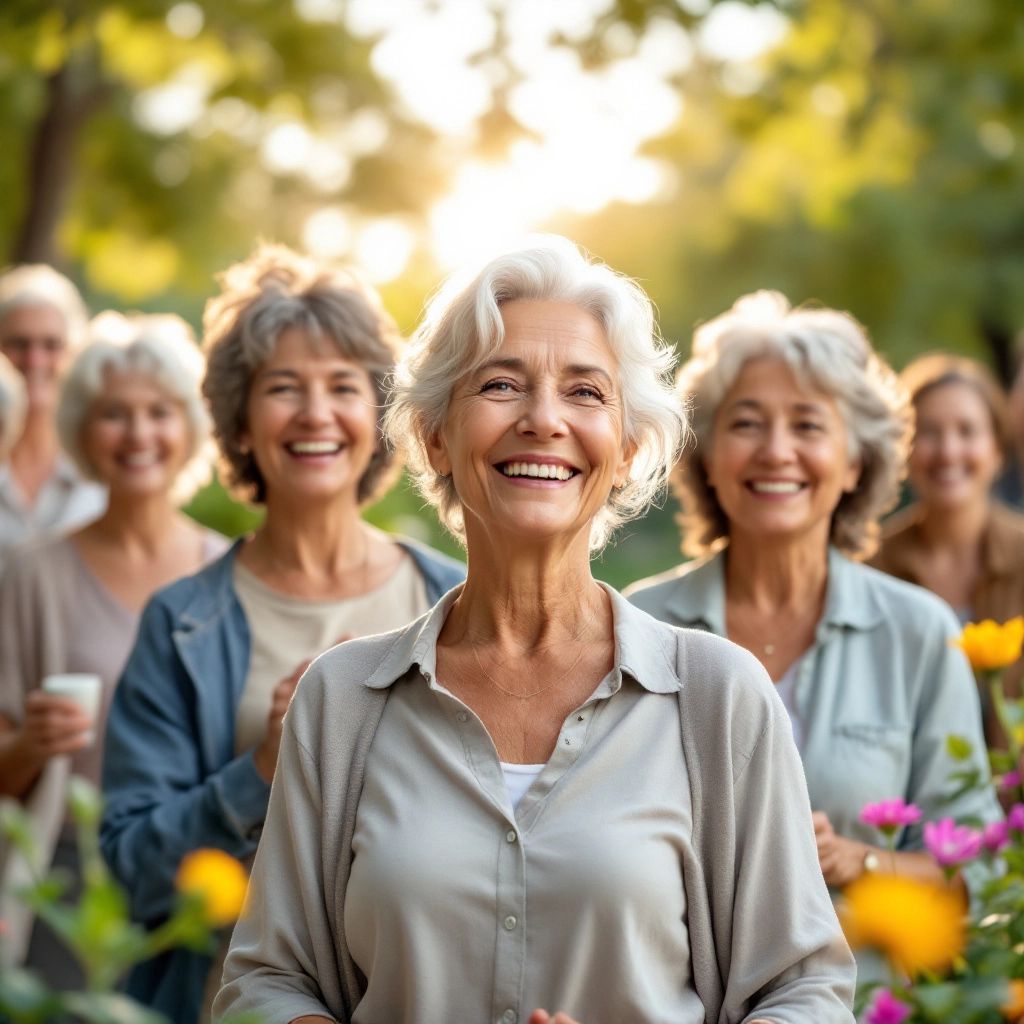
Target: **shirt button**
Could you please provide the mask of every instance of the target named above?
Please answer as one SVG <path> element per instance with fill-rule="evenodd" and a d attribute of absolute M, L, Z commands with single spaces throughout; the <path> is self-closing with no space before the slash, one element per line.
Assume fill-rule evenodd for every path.
<path fill-rule="evenodd" d="M 514 930 L 517 924 L 517 918 L 513 915 L 508 915 L 504 920 L 504 926 L 506 930 L 510 931 Z"/>
<path fill-rule="evenodd" d="M 514 1024 L 517 1020 L 517 1013 L 512 1008 L 506 1009 L 502 1015 L 502 1021 L 506 1024 Z"/>
<path fill-rule="evenodd" d="M 457 719 L 460 723 L 464 723 L 468 721 L 468 715 L 465 711 L 461 711 L 457 713 Z"/>
<path fill-rule="evenodd" d="M 515 830 L 511 829 L 506 832 L 506 841 L 511 844 L 516 842 L 517 838 Z"/>
<path fill-rule="evenodd" d="M 564 740 L 564 744 L 568 746 L 569 745 L 571 745 L 571 741 L 569 737 L 565 737 Z"/>

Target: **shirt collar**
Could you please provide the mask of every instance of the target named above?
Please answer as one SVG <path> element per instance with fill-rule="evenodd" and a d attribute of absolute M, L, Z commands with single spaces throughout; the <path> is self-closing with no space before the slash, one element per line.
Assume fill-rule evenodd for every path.
<path fill-rule="evenodd" d="M 651 692 L 670 693 L 678 691 L 681 686 L 675 666 L 675 632 L 634 606 L 607 584 L 600 583 L 611 599 L 615 648 L 613 672 L 616 688 L 625 674 Z M 446 618 L 462 589 L 461 584 L 441 598 L 429 611 L 399 632 L 378 666 L 365 681 L 369 688 L 385 689 L 402 677 L 415 665 L 429 681 L 436 675 L 436 643 Z"/>
<path fill-rule="evenodd" d="M 685 570 L 666 603 L 678 622 L 688 625 L 699 625 L 720 636 L 726 636 L 725 611 L 725 547 Z M 863 630 L 871 629 L 883 619 L 883 612 L 877 603 L 864 570 L 831 546 L 828 555 L 828 575 L 825 606 L 821 621 L 822 625 Z"/>

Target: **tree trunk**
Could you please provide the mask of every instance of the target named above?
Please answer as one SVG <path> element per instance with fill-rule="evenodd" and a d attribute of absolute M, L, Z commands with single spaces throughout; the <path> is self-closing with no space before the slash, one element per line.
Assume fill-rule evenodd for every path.
<path fill-rule="evenodd" d="M 75 153 L 81 130 L 102 97 L 102 92 L 91 67 L 84 63 L 68 62 L 48 78 L 45 108 L 35 130 L 29 152 L 26 180 L 27 196 L 25 211 L 10 257 L 13 263 L 37 262 L 54 263 L 57 255 L 56 234 L 76 168 Z"/>
<path fill-rule="evenodd" d="M 1000 381 L 1006 387 L 1012 386 L 1016 373 L 1013 333 L 1002 323 L 990 316 L 981 316 L 981 330 L 992 354 L 993 366 Z"/>

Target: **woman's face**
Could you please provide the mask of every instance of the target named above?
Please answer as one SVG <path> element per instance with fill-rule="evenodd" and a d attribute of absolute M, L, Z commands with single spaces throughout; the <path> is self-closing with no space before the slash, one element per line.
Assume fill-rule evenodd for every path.
<path fill-rule="evenodd" d="M 47 305 L 27 305 L 11 310 L 0 323 L 0 349 L 25 378 L 29 410 L 36 412 L 53 410 L 58 402 L 60 381 L 67 355 L 66 325 L 62 313 Z"/>
<path fill-rule="evenodd" d="M 82 429 L 81 443 L 83 454 L 99 480 L 109 486 L 112 495 L 120 494 L 144 496 L 168 493 L 190 456 L 191 438 L 188 420 L 183 404 L 171 396 L 147 375 L 133 372 L 108 371 L 104 376 L 104 392 L 93 402 Z"/>
<path fill-rule="evenodd" d="M 268 500 L 273 501 L 275 495 L 303 501 L 332 500 L 346 494 L 354 504 L 358 504 L 358 486 L 377 447 L 377 400 L 370 376 L 363 366 L 342 356 L 328 339 L 315 344 L 304 330 L 289 327 L 281 334 L 270 357 L 254 373 L 247 406 L 247 427 L 239 440 L 250 449 L 265 483 Z"/>
<path fill-rule="evenodd" d="M 753 538 L 778 539 L 815 538 L 827 544 L 833 512 L 844 493 L 856 488 L 861 466 L 848 455 L 848 431 L 837 404 L 829 395 L 800 385 L 790 368 L 776 357 L 752 359 L 745 364 L 717 410 L 705 464 L 708 480 L 730 522 L 730 534 L 741 530 Z"/>
<path fill-rule="evenodd" d="M 443 431 L 431 442 L 431 461 L 438 473 L 450 474 L 463 506 L 468 537 L 499 533 L 528 540 L 589 539 L 590 523 L 607 500 L 612 486 L 626 481 L 630 464 L 623 443 L 623 415 L 616 362 L 602 326 L 592 315 L 571 303 L 520 299 L 500 307 L 505 333 L 501 346 L 482 367 L 456 382 Z"/>
<path fill-rule="evenodd" d="M 952 509 L 987 499 L 991 487 L 1001 468 L 1002 459 L 990 412 L 983 398 L 970 384 L 952 382 L 927 390 L 916 403 L 916 428 L 914 442 L 908 466 L 911 484 L 922 503 Z"/>

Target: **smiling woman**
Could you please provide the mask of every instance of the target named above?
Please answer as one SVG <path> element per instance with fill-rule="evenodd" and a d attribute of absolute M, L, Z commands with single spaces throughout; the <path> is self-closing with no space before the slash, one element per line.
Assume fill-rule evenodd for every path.
<path fill-rule="evenodd" d="M 272 1021 L 515 1021 L 569 1023 L 782 1019 L 851 1022 L 852 965 L 815 864 L 807 799 L 787 723 L 757 662 L 720 641 L 660 624 L 591 577 L 590 554 L 616 524 L 642 511 L 666 478 L 687 428 L 669 380 L 673 352 L 655 334 L 651 304 L 637 285 L 584 255 L 565 239 L 550 238 L 497 257 L 438 293 L 398 370 L 387 435 L 406 452 L 415 480 L 468 550 L 468 579 L 410 628 L 347 644 L 316 660 L 285 720 L 279 769 L 252 878 L 250 912 L 235 928 L 215 1015 L 252 1011 Z"/>
<path fill-rule="evenodd" d="M 158 592 L 146 609 L 113 703 L 103 777 L 106 802 L 100 837 L 105 856 L 130 893 L 134 918 L 153 928 L 172 908 L 178 864 L 193 849 L 212 846 L 244 859 L 255 851 L 276 766 L 284 712 L 308 660 L 342 640 L 395 628 L 414 619 L 464 576 L 462 567 L 432 551 L 368 527 L 360 513 L 393 479 L 394 454 L 383 442 L 378 424 L 388 402 L 384 385 L 397 353 L 398 333 L 375 293 L 346 271 L 313 263 L 284 248 L 266 246 L 223 274 L 223 292 L 208 303 L 204 321 L 208 369 L 203 383 L 226 479 L 239 493 L 266 507 L 265 523 L 206 569 Z M 219 965 L 203 955 L 182 950 L 136 968 L 128 982 L 129 992 L 180 1024 L 192 1024 L 203 1013 L 220 979 Z"/>

